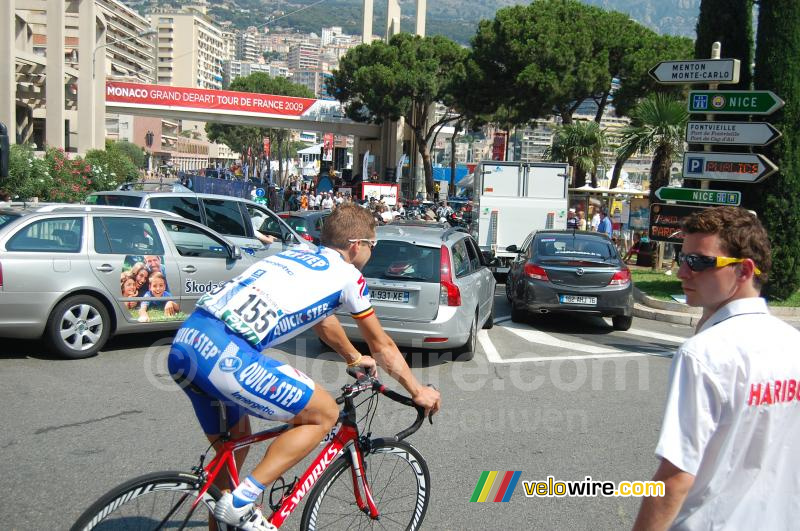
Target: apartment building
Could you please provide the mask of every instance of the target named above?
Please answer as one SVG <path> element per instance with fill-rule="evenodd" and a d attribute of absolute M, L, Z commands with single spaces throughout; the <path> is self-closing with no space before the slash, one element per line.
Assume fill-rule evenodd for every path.
<path fill-rule="evenodd" d="M 158 60 L 157 81 L 160 84 L 198 88 L 222 89 L 222 61 L 225 56 L 225 43 L 222 30 L 209 17 L 194 9 L 182 11 L 159 8 L 147 14 L 157 32 L 157 56 Z"/>
<path fill-rule="evenodd" d="M 257 62 L 260 55 L 256 42 L 256 33 L 255 28 L 248 28 L 248 31 L 236 31 L 236 48 L 235 59 L 243 62 L 252 63 Z"/>
<path fill-rule="evenodd" d="M 288 66 L 291 71 L 310 70 L 315 70 L 319 67 L 320 55 L 320 46 L 316 43 L 312 43 L 304 42 L 295 44 L 290 47 L 287 60 Z"/>
<path fill-rule="evenodd" d="M 94 0 L 98 19 L 102 19 L 105 28 L 104 45 L 100 48 L 93 43 L 82 47 L 80 41 L 78 4 L 71 2 L 62 3 L 64 10 L 61 14 L 50 13 L 51 21 L 58 19 L 60 27 L 48 28 L 48 10 L 57 5 L 45 0 L 17 1 L 14 11 L 17 38 L 11 51 L 16 73 L 15 92 L 9 96 L 18 117 L 16 140 L 23 143 L 30 142 L 41 148 L 47 145 L 61 146 L 70 151 L 77 151 L 78 124 L 77 87 L 82 75 L 104 79 L 152 83 L 155 78 L 155 54 L 152 36 L 146 34 L 150 29 L 148 21 L 117 0 Z M 45 96 L 48 66 L 48 37 L 63 34 L 63 56 L 56 59 L 63 62 L 65 91 L 62 109 L 48 108 Z M 119 137 L 119 116 L 106 114 L 105 121 L 108 136 L 115 139 Z M 79 64 L 81 49 L 86 53 L 93 54 L 95 71 L 81 72 Z M 53 128 L 48 139 L 46 129 L 47 117 L 53 120 L 64 119 L 64 126 Z M 97 126 L 102 127 L 103 116 Z"/>

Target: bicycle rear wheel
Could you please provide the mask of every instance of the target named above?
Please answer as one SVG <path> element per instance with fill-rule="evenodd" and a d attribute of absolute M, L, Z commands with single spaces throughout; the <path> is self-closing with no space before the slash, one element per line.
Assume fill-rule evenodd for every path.
<path fill-rule="evenodd" d="M 301 530 L 344 530 L 369 528 L 415 530 L 420 528 L 426 512 L 430 495 L 430 475 L 426 462 L 417 450 L 407 442 L 374 439 L 369 453 L 364 454 L 366 477 L 380 515 L 379 520 L 372 520 L 369 515 L 360 511 L 356 504 L 349 453 L 338 459 L 323 475 L 309 496 L 302 518 Z"/>
<path fill-rule="evenodd" d="M 192 505 L 199 492 L 201 480 L 195 475 L 173 471 L 153 473 L 136 478 L 116 487 L 89 507 L 78 519 L 70 531 L 109 530 L 199 529 L 208 529 L 208 515 L 221 494 L 215 486 L 211 485 L 202 502 L 192 510 Z"/>

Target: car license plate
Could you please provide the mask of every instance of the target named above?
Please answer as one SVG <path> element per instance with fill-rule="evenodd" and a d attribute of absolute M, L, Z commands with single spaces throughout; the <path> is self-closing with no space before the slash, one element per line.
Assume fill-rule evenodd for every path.
<path fill-rule="evenodd" d="M 586 296 L 566 295 L 560 295 L 559 297 L 561 304 L 573 304 L 596 305 L 597 303 L 597 297 Z"/>
<path fill-rule="evenodd" d="M 405 291 L 381 290 L 370 290 L 370 299 L 373 300 L 394 302 L 405 303 L 409 303 L 409 292 Z"/>

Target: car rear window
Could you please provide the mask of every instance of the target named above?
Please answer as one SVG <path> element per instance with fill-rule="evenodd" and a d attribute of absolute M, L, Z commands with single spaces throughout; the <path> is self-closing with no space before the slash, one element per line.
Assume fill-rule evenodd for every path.
<path fill-rule="evenodd" d="M 608 242 L 598 238 L 575 235 L 551 235 L 541 237 L 534 242 L 536 256 L 543 259 L 568 259 L 591 260 L 607 260 L 618 256 L 615 247 Z"/>
<path fill-rule="evenodd" d="M 284 219 L 290 227 L 299 233 L 303 233 L 308 232 L 306 220 L 305 218 L 291 216 Z"/>
<path fill-rule="evenodd" d="M 200 207 L 198 199 L 194 197 L 187 197 L 176 196 L 172 197 L 158 197 L 150 198 L 149 203 L 149 208 L 161 210 L 175 213 L 185 218 L 201 223 Z"/>
<path fill-rule="evenodd" d="M 440 279 L 440 247 L 422 247 L 408 242 L 392 240 L 380 240 L 372 251 L 372 255 L 362 272 L 365 277 L 392 280 L 403 280 L 438 283 Z"/>
<path fill-rule="evenodd" d="M 142 198 L 139 196 L 119 194 L 93 194 L 87 197 L 86 202 L 88 204 L 131 207 L 139 207 L 142 202 Z"/>
<path fill-rule="evenodd" d="M 0 213 L 0 228 L 1 228 L 13 221 L 21 216 L 21 214 L 11 213 Z"/>

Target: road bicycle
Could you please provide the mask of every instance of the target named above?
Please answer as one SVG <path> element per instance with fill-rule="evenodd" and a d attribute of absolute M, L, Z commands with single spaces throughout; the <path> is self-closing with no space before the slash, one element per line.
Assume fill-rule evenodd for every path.
<path fill-rule="evenodd" d="M 417 431 L 424 421 L 424 409 L 418 406 L 408 397 L 386 388 L 380 381 L 358 370 L 347 369 L 356 381 L 343 386 L 336 403 L 343 404 L 338 423 L 322 442 L 325 446 L 301 476 L 287 484 L 281 476 L 270 488 L 268 503 L 272 512 L 268 519 L 279 528 L 308 494 L 300 525 L 303 530 L 354 529 L 371 528 L 416 530 L 421 526 L 430 498 L 430 474 L 424 458 L 405 438 Z M 291 427 L 286 424 L 235 440 L 227 430 L 224 407 L 220 407 L 221 449 L 209 463 L 203 466 L 211 446 L 202 454 L 197 465 L 188 473 L 169 471 L 148 474 L 119 485 L 89 507 L 72 527 L 73 531 L 136 529 L 207 529 L 216 501 L 223 495 L 212 482 L 225 468 L 232 485 L 239 485 L 239 474 L 234 457 L 235 450 L 274 438 Z M 417 417 L 412 425 L 393 436 L 373 439 L 370 431 L 380 395 L 417 410 Z M 366 402 L 366 413 L 359 419 L 355 411 Z M 218 522 L 219 529 L 229 529 L 225 524 Z M 354 400 L 362 394 L 360 402 Z"/>

